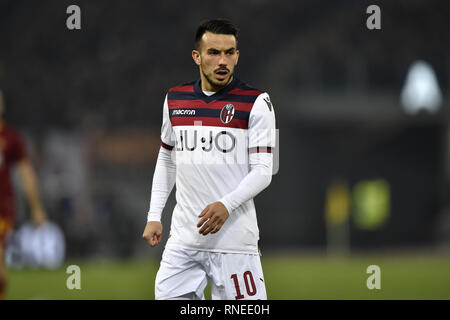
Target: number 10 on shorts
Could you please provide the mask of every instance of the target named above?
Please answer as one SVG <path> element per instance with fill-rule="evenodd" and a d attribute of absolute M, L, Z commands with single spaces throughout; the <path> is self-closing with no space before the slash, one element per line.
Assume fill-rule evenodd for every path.
<path fill-rule="evenodd" d="M 254 280 L 252 273 L 250 271 L 246 271 L 243 275 L 241 280 L 241 284 L 244 283 L 245 285 L 246 292 L 248 296 L 254 296 L 257 292 L 256 286 Z M 240 280 L 237 274 L 233 274 L 232 273 L 231 278 L 234 282 L 236 293 L 235 299 L 237 300 L 245 298 L 245 297 L 241 292 Z"/>

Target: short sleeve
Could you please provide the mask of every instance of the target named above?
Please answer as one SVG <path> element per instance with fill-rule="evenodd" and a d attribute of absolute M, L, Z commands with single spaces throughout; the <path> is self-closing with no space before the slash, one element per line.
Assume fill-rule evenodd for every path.
<path fill-rule="evenodd" d="M 262 93 L 257 98 L 250 113 L 248 130 L 249 132 L 249 153 L 262 152 L 272 153 L 272 149 L 275 148 L 276 136 L 276 132 L 275 115 L 273 106 L 269 96 L 267 93 Z"/>
<path fill-rule="evenodd" d="M 175 139 L 173 130 L 172 125 L 170 119 L 168 105 L 167 98 L 167 94 L 163 105 L 163 118 L 161 130 L 161 146 L 167 149 L 172 150 L 172 149 L 175 145 Z"/>

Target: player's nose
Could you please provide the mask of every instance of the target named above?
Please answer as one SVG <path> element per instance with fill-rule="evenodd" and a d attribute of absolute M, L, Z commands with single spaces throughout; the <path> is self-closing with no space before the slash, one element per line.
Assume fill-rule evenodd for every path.
<path fill-rule="evenodd" d="M 227 64 L 226 54 L 225 53 L 221 53 L 219 60 L 219 66 L 226 66 Z"/>

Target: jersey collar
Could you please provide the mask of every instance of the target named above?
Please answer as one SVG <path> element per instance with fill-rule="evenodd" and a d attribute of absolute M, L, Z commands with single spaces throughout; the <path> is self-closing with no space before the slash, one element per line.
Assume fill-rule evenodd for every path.
<path fill-rule="evenodd" d="M 213 101 L 222 99 L 227 93 L 238 85 L 239 81 L 235 76 L 234 76 L 232 81 L 224 88 L 215 93 L 210 96 L 204 94 L 201 88 L 201 79 L 199 79 L 195 82 L 194 86 L 194 90 L 197 96 L 202 100 L 207 103 L 209 103 Z"/>

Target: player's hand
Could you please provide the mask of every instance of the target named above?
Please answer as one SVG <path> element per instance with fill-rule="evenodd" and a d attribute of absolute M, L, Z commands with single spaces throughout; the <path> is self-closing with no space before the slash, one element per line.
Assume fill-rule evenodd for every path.
<path fill-rule="evenodd" d="M 197 228 L 202 228 L 199 230 L 199 234 L 206 235 L 210 233 L 213 234 L 219 231 L 227 219 L 228 219 L 229 215 L 227 208 L 220 202 L 216 202 L 206 206 L 199 216 L 201 219 L 197 225 Z"/>
<path fill-rule="evenodd" d="M 47 218 L 47 216 L 45 212 L 42 208 L 37 208 L 32 211 L 32 218 L 34 222 L 37 226 L 40 226 Z"/>
<path fill-rule="evenodd" d="M 142 236 L 144 240 L 146 240 L 148 244 L 152 247 L 153 247 L 160 243 L 162 235 L 162 224 L 159 222 L 153 221 L 151 221 L 147 223 Z"/>

